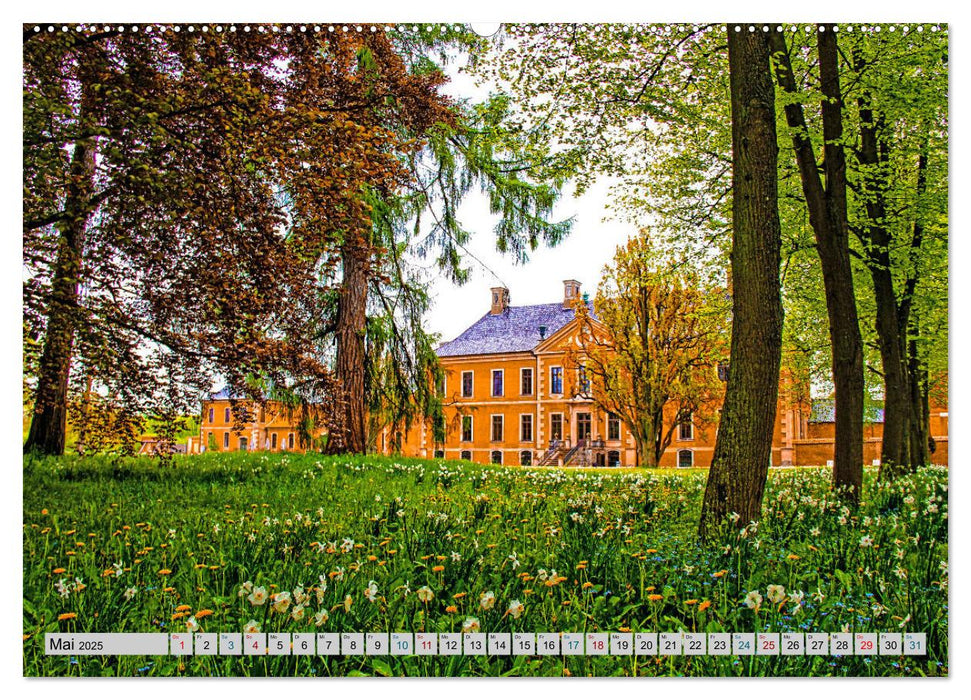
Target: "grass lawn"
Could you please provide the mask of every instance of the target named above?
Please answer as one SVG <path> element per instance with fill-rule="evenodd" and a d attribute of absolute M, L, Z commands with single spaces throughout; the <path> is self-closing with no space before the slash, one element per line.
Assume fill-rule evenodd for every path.
<path fill-rule="evenodd" d="M 727 527 L 723 541 L 700 547 L 694 536 L 705 480 L 705 470 L 574 470 L 475 466 L 468 463 L 381 458 L 325 458 L 318 455 L 214 454 L 177 458 L 167 466 L 149 458 L 75 457 L 25 460 L 23 521 L 24 571 L 23 663 L 25 675 L 220 676 L 261 675 L 538 675 L 844 676 L 943 675 L 948 671 L 947 471 L 932 467 L 882 489 L 868 470 L 864 504 L 854 513 L 831 497 L 825 469 L 772 469 L 759 524 Z M 885 631 L 927 632 L 928 657 L 321 657 L 45 657 L 42 635 L 55 631 L 102 632 L 243 631 L 246 627 L 264 632 L 519 631 Z"/>

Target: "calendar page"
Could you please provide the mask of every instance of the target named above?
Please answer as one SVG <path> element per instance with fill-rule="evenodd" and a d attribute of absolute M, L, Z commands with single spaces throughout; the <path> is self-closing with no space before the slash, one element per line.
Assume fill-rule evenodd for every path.
<path fill-rule="evenodd" d="M 315 22 L 23 23 L 23 675 L 30 677 L 937 677 L 949 675 L 948 322 L 949 39 L 947 23 L 393 23 L 329 21 L 323 5 Z"/>

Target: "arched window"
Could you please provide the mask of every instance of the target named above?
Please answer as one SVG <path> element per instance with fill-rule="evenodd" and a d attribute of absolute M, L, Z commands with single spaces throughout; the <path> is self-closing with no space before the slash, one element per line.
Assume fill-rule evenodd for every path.
<path fill-rule="evenodd" d="M 523 466 L 531 466 L 532 462 L 532 451 L 528 450 L 525 450 L 520 452 L 520 464 Z"/>
<path fill-rule="evenodd" d="M 499 450 L 493 450 L 491 453 L 491 463 L 496 464 L 502 464 L 502 452 Z"/>
<path fill-rule="evenodd" d="M 436 449 L 434 452 L 434 458 L 438 459 L 442 459 L 446 456 L 444 450 L 440 449 Z"/>
<path fill-rule="evenodd" d="M 678 450 L 678 468 L 689 468 L 693 466 L 693 452 L 688 449 Z"/>
<path fill-rule="evenodd" d="M 461 450 L 460 459 L 468 461 L 472 461 L 472 454 L 470 450 L 463 450 L 462 452 Z"/>

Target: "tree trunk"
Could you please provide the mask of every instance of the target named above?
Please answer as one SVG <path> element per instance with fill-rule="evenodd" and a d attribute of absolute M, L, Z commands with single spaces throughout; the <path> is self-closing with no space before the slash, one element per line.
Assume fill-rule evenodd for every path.
<path fill-rule="evenodd" d="M 328 442 L 328 451 L 332 453 L 347 453 L 364 454 L 366 450 L 365 342 L 368 276 L 368 254 L 365 246 L 346 243 L 341 250 L 343 272 L 338 307 L 336 327 L 336 378 L 342 391 L 342 428 L 339 439 Z"/>
<path fill-rule="evenodd" d="M 84 236 L 90 212 L 89 203 L 94 184 L 94 144 L 86 141 L 80 141 L 75 144 L 70 168 L 71 180 L 67 188 L 65 203 L 65 219 L 58 227 L 59 234 L 57 255 L 53 269 L 52 288 L 47 313 L 46 333 L 39 368 L 33 415 L 23 451 L 51 455 L 62 455 L 65 451 L 68 391 L 78 308 L 79 283 L 82 267 Z"/>
<path fill-rule="evenodd" d="M 918 355 L 916 337 L 912 337 L 908 344 L 908 363 L 910 407 L 911 411 L 909 436 L 910 442 L 910 471 L 930 463 L 929 396 L 928 378 L 926 369 L 921 362 Z M 915 326 L 912 331 L 915 336 L 919 334 L 919 330 Z"/>
<path fill-rule="evenodd" d="M 698 535 L 710 539 L 724 523 L 727 513 L 737 512 L 743 524 L 758 519 L 769 465 L 779 382 L 783 313 L 779 278 L 781 233 L 777 202 L 778 154 L 775 120 L 775 100 L 766 35 L 761 32 L 735 31 L 735 25 L 728 25 L 728 45 L 731 98 L 733 156 L 733 241 L 730 264 L 734 285 L 730 369 L 725 399 L 703 503 Z"/>
<path fill-rule="evenodd" d="M 792 133 L 792 140 L 822 269 L 830 333 L 835 394 L 835 447 L 833 477 L 835 486 L 851 501 L 859 501 L 863 471 L 863 401 L 864 387 L 862 341 L 858 319 L 849 250 L 845 160 L 842 144 L 842 100 L 839 82 L 836 37 L 830 24 L 818 33 L 821 89 L 824 97 L 822 104 L 825 182 L 823 187 L 801 104 L 797 102 L 785 105 L 786 119 Z M 783 33 L 769 32 L 773 51 L 778 61 L 777 78 L 781 88 L 792 96 L 797 91 Z"/>

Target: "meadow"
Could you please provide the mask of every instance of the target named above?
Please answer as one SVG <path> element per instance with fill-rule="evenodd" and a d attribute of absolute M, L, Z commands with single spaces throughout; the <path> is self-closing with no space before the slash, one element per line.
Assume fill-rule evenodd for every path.
<path fill-rule="evenodd" d="M 830 493 L 826 469 L 773 469 L 770 474 L 760 523 L 727 522 L 723 539 L 701 547 L 694 536 L 706 478 L 703 470 L 577 470 L 489 467 L 460 462 L 251 453 L 207 454 L 160 463 L 150 458 L 89 457 L 25 458 L 23 477 L 23 672 L 29 676 L 347 676 L 567 676 L 900 676 L 948 674 L 948 510 L 946 469 L 930 467 L 886 487 L 868 470 L 862 505 L 850 510 Z M 927 632 L 927 657 L 187 657 L 65 657 L 43 655 L 44 632 L 231 632 L 462 631 L 778 631 Z"/>

